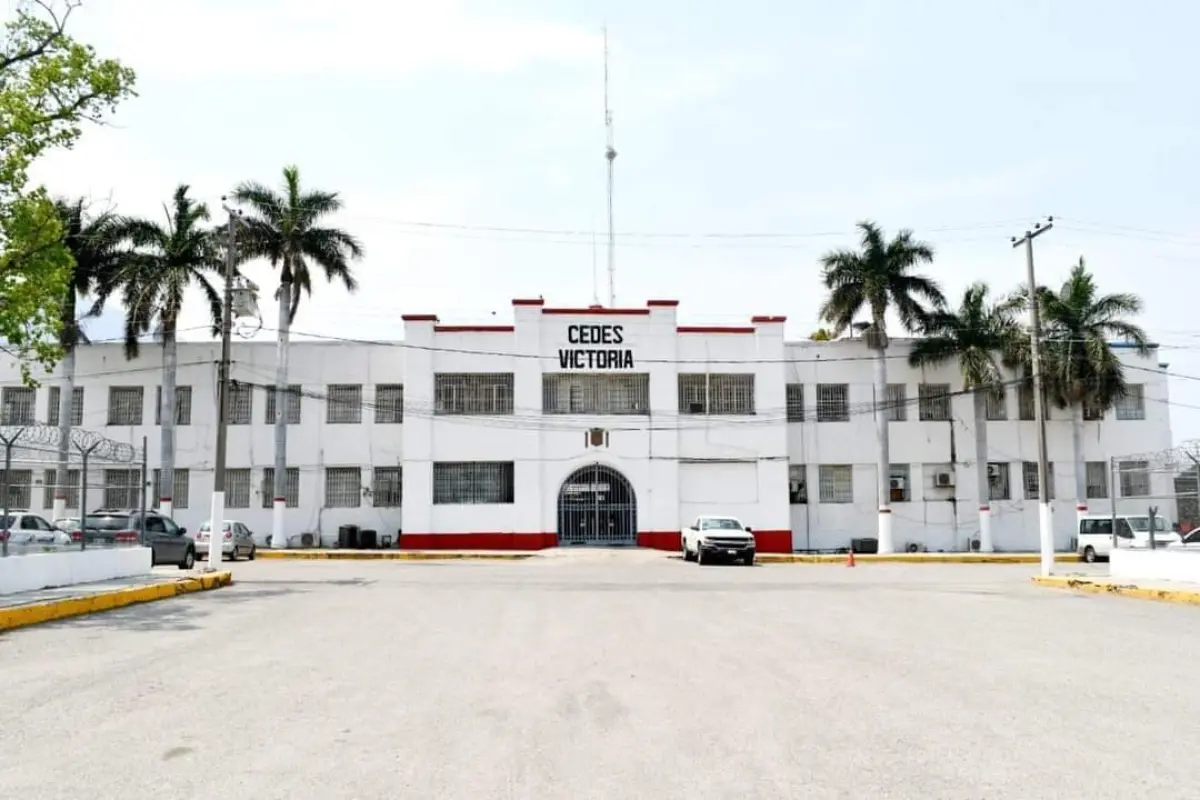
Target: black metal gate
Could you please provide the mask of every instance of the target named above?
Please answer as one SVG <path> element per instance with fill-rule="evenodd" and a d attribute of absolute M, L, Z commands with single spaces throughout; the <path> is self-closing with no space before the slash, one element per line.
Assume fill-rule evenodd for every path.
<path fill-rule="evenodd" d="M 598 464 L 593 464 L 577 470 L 563 483 L 558 500 L 558 535 L 560 545 L 633 546 L 637 541 L 636 497 L 632 486 L 626 478 L 613 468 Z"/>

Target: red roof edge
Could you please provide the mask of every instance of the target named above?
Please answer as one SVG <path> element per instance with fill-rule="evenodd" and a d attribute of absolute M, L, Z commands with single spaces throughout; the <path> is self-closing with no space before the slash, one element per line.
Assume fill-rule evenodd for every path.
<path fill-rule="evenodd" d="M 402 314 L 402 320 L 406 322 L 438 322 L 438 317 L 434 314 Z"/>
<path fill-rule="evenodd" d="M 759 315 L 751 317 L 751 322 L 756 324 L 769 323 L 785 323 L 787 318 L 786 316 L 778 316 Z"/>
<path fill-rule="evenodd" d="M 512 300 L 512 306 L 544 306 L 544 299 L 540 298 L 531 298 L 533 299 L 526 298 L 524 299 L 518 298 Z"/>
<path fill-rule="evenodd" d="M 647 300 L 647 307 L 677 307 L 679 304 L 679 300 L 657 299 Z"/>
<path fill-rule="evenodd" d="M 505 332 L 510 333 L 514 331 L 514 326 L 510 325 L 435 325 L 434 330 L 440 333 L 494 332 Z"/>
<path fill-rule="evenodd" d="M 677 326 L 677 333 L 690 334 L 752 334 L 756 332 L 756 328 L 747 326 Z"/>
<path fill-rule="evenodd" d="M 633 315 L 649 315 L 649 308 L 634 309 L 622 308 L 609 308 L 594 306 L 586 308 L 543 308 L 541 313 L 553 315 L 597 315 L 604 316 Z"/>

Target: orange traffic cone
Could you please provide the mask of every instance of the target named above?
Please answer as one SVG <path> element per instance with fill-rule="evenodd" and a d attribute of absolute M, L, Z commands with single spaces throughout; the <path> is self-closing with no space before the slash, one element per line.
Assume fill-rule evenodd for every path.
<path fill-rule="evenodd" d="M 851 568 L 856 566 L 855 556 L 852 548 L 850 548 L 847 555 L 848 555 L 847 559 L 846 566 Z"/>

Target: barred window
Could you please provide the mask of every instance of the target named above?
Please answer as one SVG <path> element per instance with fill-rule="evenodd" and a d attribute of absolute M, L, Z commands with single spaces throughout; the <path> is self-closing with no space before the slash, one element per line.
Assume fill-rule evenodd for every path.
<path fill-rule="evenodd" d="M 135 387 L 123 386 L 111 386 L 109 391 L 108 424 L 133 426 L 141 425 L 143 420 L 144 388 L 139 386 Z"/>
<path fill-rule="evenodd" d="M 53 386 L 49 389 L 47 416 L 48 425 L 55 427 L 60 426 L 61 387 Z M 69 424 L 74 427 L 82 426 L 83 420 L 84 387 L 77 386 L 72 389 L 71 419 Z"/>
<path fill-rule="evenodd" d="M 103 506 L 108 508 L 131 509 L 141 508 L 142 496 L 142 483 L 140 470 L 134 469 L 104 469 L 104 497 Z"/>
<path fill-rule="evenodd" d="M 295 508 L 299 506 L 299 469 L 294 467 L 288 467 L 285 474 L 285 490 L 284 495 L 286 508 Z M 268 509 L 273 507 L 274 491 L 274 467 L 268 467 L 263 469 L 263 478 L 260 489 L 262 508 Z"/>
<path fill-rule="evenodd" d="M 1120 492 L 1122 497 L 1148 497 L 1151 491 L 1150 481 L 1149 462 L 1144 460 L 1118 462 L 1118 466 L 1120 485 Z"/>
<path fill-rule="evenodd" d="M 325 499 L 324 508 L 360 508 L 362 495 L 362 484 L 361 467 L 328 467 L 325 471 Z"/>
<path fill-rule="evenodd" d="M 1012 495 L 1011 488 L 1011 474 L 1009 462 L 989 462 L 987 466 L 988 476 L 989 500 L 993 501 L 1002 500 L 1011 500 Z"/>
<path fill-rule="evenodd" d="M 247 468 L 226 469 L 225 476 L 225 508 L 230 509 L 250 509 L 251 487 L 251 470 Z"/>
<path fill-rule="evenodd" d="M 1101 405 L 1089 399 L 1085 399 L 1082 410 L 1083 421 L 1103 421 L 1106 409 Z"/>
<path fill-rule="evenodd" d="M 803 464 L 789 464 L 789 501 L 792 505 L 808 503 L 807 488 L 807 465 Z"/>
<path fill-rule="evenodd" d="M 174 509 L 187 509 L 189 500 L 189 470 L 185 468 L 176 468 L 174 472 L 174 483 L 172 495 L 172 505 Z M 162 498 L 161 469 L 155 468 L 153 472 L 152 483 L 152 496 L 149 500 L 149 506 L 154 507 L 158 499 Z"/>
<path fill-rule="evenodd" d="M 907 393 L 905 384 L 887 384 L 886 389 L 886 396 L 885 400 L 887 411 L 888 422 L 903 422 L 907 420 Z"/>
<path fill-rule="evenodd" d="M 29 509 L 32 501 L 32 469 L 14 469 L 8 471 L 8 493 L 7 504 L 10 511 L 17 509 Z M 3 477 L 3 470 L 0 470 L 0 477 Z"/>
<path fill-rule="evenodd" d="M 849 420 L 849 406 L 848 402 L 849 384 L 817 384 L 817 422 L 843 422 Z"/>
<path fill-rule="evenodd" d="M 805 417 L 805 406 L 804 385 L 799 383 L 790 383 L 786 385 L 786 410 L 788 422 L 803 422 Z"/>
<path fill-rule="evenodd" d="M 649 374 L 552 373 L 543 375 L 543 412 L 547 414 L 627 415 L 649 415 Z"/>
<path fill-rule="evenodd" d="M 909 502 L 911 498 L 911 464 L 890 464 L 889 469 L 889 496 L 890 502 Z"/>
<path fill-rule="evenodd" d="M 192 408 L 192 386 L 176 386 L 176 406 L 175 425 L 180 426 L 190 425 Z M 155 425 L 161 425 L 162 389 L 160 385 L 157 389 L 155 404 Z"/>
<path fill-rule="evenodd" d="M 372 494 L 373 498 L 373 506 L 377 508 L 394 508 L 402 506 L 402 467 L 394 466 L 390 467 L 374 467 Z"/>
<path fill-rule="evenodd" d="M 4 388 L 0 392 L 0 424 L 11 426 L 20 426 L 33 425 L 36 420 L 36 390 L 29 387 L 19 387 L 9 386 Z"/>
<path fill-rule="evenodd" d="M 360 424 L 362 420 L 362 408 L 363 400 L 362 385 L 356 384 L 335 384 L 327 387 L 327 424 Z"/>
<path fill-rule="evenodd" d="M 948 421 L 951 417 L 950 384 L 937 384 L 921 383 L 918 388 L 919 420 L 924 421 Z"/>
<path fill-rule="evenodd" d="M 1116 403 L 1116 419 L 1121 420 L 1145 420 L 1145 396 L 1143 384 L 1126 384 L 1125 393 Z"/>
<path fill-rule="evenodd" d="M 1019 386 L 1018 393 L 1019 419 L 1023 421 L 1031 421 L 1035 419 L 1034 397 L 1031 379 L 1028 379 Z M 1043 390 L 1043 406 L 1045 417 L 1048 421 L 1051 417 L 1051 409 L 1046 392 Z"/>
<path fill-rule="evenodd" d="M 1007 409 L 1007 392 L 1003 386 L 995 386 L 986 390 L 985 405 L 986 412 L 985 416 L 987 421 L 1002 421 L 1007 420 L 1008 416 Z"/>
<path fill-rule="evenodd" d="M 755 376 L 751 373 L 729 374 L 703 374 L 694 373 L 678 375 L 679 414 L 718 415 L 753 415 L 755 411 Z"/>
<path fill-rule="evenodd" d="M 848 464 L 840 465 L 819 465 L 819 502 L 824 503 L 852 503 L 854 499 L 853 486 L 853 466 Z"/>
<path fill-rule="evenodd" d="M 301 425 L 302 387 L 298 384 L 291 384 L 284 390 L 285 400 L 284 412 L 286 425 Z M 265 391 L 266 399 L 264 421 L 272 426 L 276 421 L 276 398 L 277 390 L 274 386 Z"/>
<path fill-rule="evenodd" d="M 1091 499 L 1106 499 L 1109 495 L 1108 485 L 1109 473 L 1109 466 L 1107 462 L 1086 462 L 1085 466 L 1086 474 L 1086 498 Z"/>
<path fill-rule="evenodd" d="M 375 390 L 375 414 L 374 423 L 379 424 L 403 424 L 403 415 L 404 393 L 402 384 L 378 384 Z"/>
<path fill-rule="evenodd" d="M 514 462 L 440 462 L 433 464 L 433 504 L 510 504 L 514 502 Z"/>
<path fill-rule="evenodd" d="M 1022 466 L 1023 474 L 1024 498 L 1028 500 L 1040 500 L 1038 468 L 1037 462 L 1024 461 Z M 1054 465 L 1051 461 L 1048 465 L 1048 499 L 1055 499 Z"/>
<path fill-rule="evenodd" d="M 439 415 L 513 415 L 513 373 L 435 373 L 435 413 Z"/>
<path fill-rule="evenodd" d="M 252 418 L 253 396 L 253 385 L 232 381 L 228 385 L 227 403 L 228 415 L 228 425 L 250 425 Z"/>
<path fill-rule="evenodd" d="M 66 509 L 79 509 L 80 469 L 68 469 L 66 476 L 65 485 L 61 488 L 66 501 Z M 56 469 L 46 469 L 44 473 L 43 508 L 52 510 L 58 487 Z"/>

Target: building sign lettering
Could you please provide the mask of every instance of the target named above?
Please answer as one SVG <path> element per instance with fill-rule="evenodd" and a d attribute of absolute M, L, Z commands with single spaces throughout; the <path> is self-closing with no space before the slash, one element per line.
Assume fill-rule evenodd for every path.
<path fill-rule="evenodd" d="M 568 326 L 568 343 L 576 347 L 558 349 L 560 368 L 564 370 L 606 369 L 610 370 L 633 369 L 634 365 L 631 349 L 618 347 L 624 343 L 623 325 L 601 324 L 576 324 Z"/>

